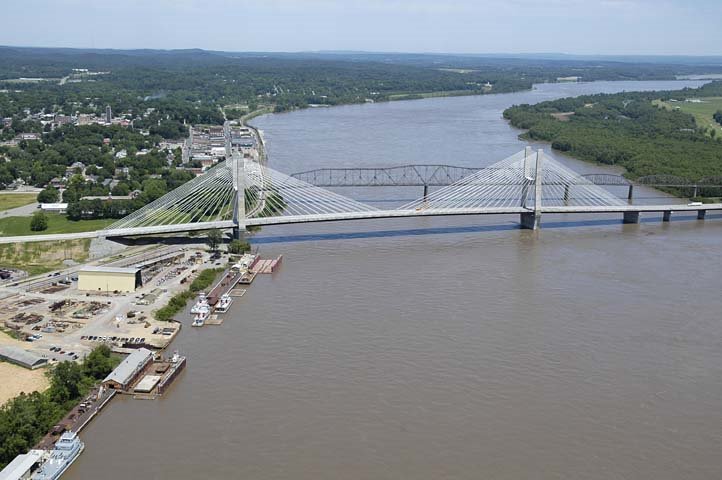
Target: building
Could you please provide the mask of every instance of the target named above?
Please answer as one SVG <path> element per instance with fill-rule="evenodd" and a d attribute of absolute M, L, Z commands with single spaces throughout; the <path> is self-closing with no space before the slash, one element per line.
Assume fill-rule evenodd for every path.
<path fill-rule="evenodd" d="M 43 366 L 47 364 L 48 360 L 18 347 L 10 346 L 0 346 L 0 359 L 30 369 L 35 369 Z"/>
<path fill-rule="evenodd" d="M 153 360 L 153 352 L 145 348 L 140 348 L 129 355 L 103 380 L 102 384 L 107 388 L 118 390 L 125 390 L 129 388 L 132 383 L 138 376 L 149 362 Z"/>
<path fill-rule="evenodd" d="M 106 267 L 99 266 L 85 266 L 78 273 L 78 290 L 84 291 L 109 292 L 132 292 L 142 285 L 141 274 L 139 268 Z"/>
<path fill-rule="evenodd" d="M 44 458 L 44 451 L 40 450 L 30 450 L 28 453 L 19 455 L 8 464 L 0 473 L 0 480 L 23 480 L 30 479 L 35 470 L 37 469 Z"/>
<path fill-rule="evenodd" d="M 42 211 L 48 212 L 59 213 L 64 213 L 67 211 L 68 203 L 41 203 L 39 207 Z"/>

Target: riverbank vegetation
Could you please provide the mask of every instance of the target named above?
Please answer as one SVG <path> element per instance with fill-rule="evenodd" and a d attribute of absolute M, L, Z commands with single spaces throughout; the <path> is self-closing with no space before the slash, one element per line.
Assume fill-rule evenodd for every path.
<path fill-rule="evenodd" d="M 710 133 L 707 125 L 700 125 L 694 116 L 680 109 L 660 106 L 659 101 L 674 105 L 701 102 L 710 97 L 722 97 L 722 82 L 713 82 L 697 89 L 687 89 L 665 92 L 629 92 L 583 96 L 544 102 L 534 105 L 518 105 L 505 110 L 504 116 L 513 126 L 526 130 L 523 137 L 533 140 L 550 142 L 553 148 L 584 160 L 625 167 L 627 176 L 633 179 L 641 176 L 663 174 L 684 177 L 695 181 L 705 177 L 722 176 L 722 138 Z"/>
<path fill-rule="evenodd" d="M 104 345 L 95 348 L 81 363 L 66 361 L 56 364 L 47 371 L 50 382 L 49 388 L 43 392 L 24 393 L 9 401 L 0 408 L 0 470 L 16 456 L 29 450 L 61 419 L 73 408 L 78 401 L 86 395 L 94 385 L 110 373 L 120 360 L 112 355 L 109 347 Z"/>
<path fill-rule="evenodd" d="M 164 321 L 168 321 L 172 320 L 174 315 L 183 310 L 189 301 L 198 293 L 209 287 L 220 273 L 225 270 L 221 268 L 215 269 L 210 268 L 201 272 L 197 278 L 192 281 L 188 289 L 175 295 L 169 300 L 168 304 L 154 312 L 155 320 Z"/>

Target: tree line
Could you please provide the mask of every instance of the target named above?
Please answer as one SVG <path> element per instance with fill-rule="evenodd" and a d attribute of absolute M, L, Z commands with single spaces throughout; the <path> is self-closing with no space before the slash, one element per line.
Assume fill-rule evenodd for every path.
<path fill-rule="evenodd" d="M 700 88 L 663 92 L 626 92 L 615 94 L 590 95 L 544 102 L 533 105 L 517 105 L 506 110 L 503 115 L 513 126 L 526 130 L 523 136 L 529 139 L 550 142 L 554 149 L 568 153 L 580 159 L 624 167 L 629 178 L 655 174 L 670 174 L 695 180 L 709 176 L 722 175 L 722 140 L 710 137 L 704 128 L 697 125 L 693 116 L 677 110 L 670 110 L 653 105 L 656 99 L 684 101 L 688 97 L 722 96 L 722 82 L 713 82 Z"/>
<path fill-rule="evenodd" d="M 0 409 L 0 470 L 18 455 L 26 452 L 30 449 L 89 392 L 92 386 L 109 374 L 120 361 L 111 355 L 110 348 L 104 345 L 95 348 L 81 363 L 66 361 L 58 363 L 47 372 L 50 379 L 50 387 L 44 392 L 23 393 L 4 404 Z"/>

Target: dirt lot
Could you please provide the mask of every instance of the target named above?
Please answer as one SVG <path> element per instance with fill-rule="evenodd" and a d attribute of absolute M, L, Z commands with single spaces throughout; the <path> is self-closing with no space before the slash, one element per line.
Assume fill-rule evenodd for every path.
<path fill-rule="evenodd" d="M 29 370 L 22 367 L 4 362 L 0 362 L 0 384 L 3 388 L 0 388 L 0 405 L 23 392 L 28 393 L 35 391 L 43 391 L 50 385 L 47 376 L 46 378 L 44 368 L 33 370 Z"/>
<path fill-rule="evenodd" d="M 41 391 L 46 389 L 50 385 L 46 376 L 45 377 L 46 368 L 31 370 L 5 362 L 0 362 L 0 406 L 8 400 L 16 396 L 22 392 L 29 393 L 37 390 Z M 4 333 L 0 331 L 0 345 L 11 345 L 19 347 L 24 347 L 23 343 L 16 340 Z"/>

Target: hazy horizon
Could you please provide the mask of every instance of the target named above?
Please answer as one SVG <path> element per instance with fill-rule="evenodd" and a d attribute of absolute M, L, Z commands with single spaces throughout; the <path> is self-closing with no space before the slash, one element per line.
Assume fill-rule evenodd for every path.
<path fill-rule="evenodd" d="M 482 1 L 464 0 L 442 3 L 431 0 L 346 1 L 340 0 L 271 0 L 264 2 L 241 0 L 158 0 L 148 3 L 138 0 L 127 0 L 120 4 L 102 4 L 89 0 L 28 0 L 4 5 L 0 44 L 12 46 L 114 49 L 198 49 L 234 52 L 341 52 L 512 55 L 558 54 L 600 56 L 722 56 L 722 30 L 717 27 L 722 14 L 722 3 L 714 0 L 488 0 Z"/>

